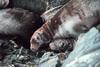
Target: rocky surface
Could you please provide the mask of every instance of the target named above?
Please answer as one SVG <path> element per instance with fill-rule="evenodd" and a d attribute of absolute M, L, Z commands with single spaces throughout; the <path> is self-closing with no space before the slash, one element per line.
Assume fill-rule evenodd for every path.
<path fill-rule="evenodd" d="M 78 39 L 78 40 L 74 49 L 69 55 L 67 59 L 65 60 L 63 65 L 61 66 L 64 67 L 99 67 L 100 65 L 100 33 L 98 29 L 94 28 L 93 27 L 90 31 Z"/>
<path fill-rule="evenodd" d="M 56 67 L 57 66 L 58 67 L 59 66 L 60 67 L 63 61 L 66 57 L 68 54 L 68 52 L 62 53 L 54 53 L 53 51 L 51 52 L 47 51 L 43 51 L 35 53 L 34 53 L 30 50 L 23 48 L 24 47 L 19 48 L 18 45 L 19 44 L 17 44 L 12 40 L 0 40 L 0 67 L 4 67 L 2 66 L 7 67 L 48 67 L 46 66 L 53 67 L 51 66 Z"/>
<path fill-rule="evenodd" d="M 48 52 L 44 54 L 40 59 L 40 65 L 39 63 L 38 67 L 61 67 L 62 62 L 65 58 L 65 55 L 68 55 L 64 53 L 55 54 L 52 52 Z"/>
<path fill-rule="evenodd" d="M 15 66 L 20 67 L 22 67 L 26 65 L 30 66 L 33 65 L 34 66 L 35 64 L 34 61 L 32 65 L 29 61 L 31 61 L 30 58 L 33 59 L 31 58 L 35 58 L 34 53 L 33 53 L 29 50 L 22 47 L 20 48 L 16 47 L 19 46 L 12 40 L 0 40 L 0 58 L 1 56 L 0 61 L 0 67 L 4 67 L 2 66 L 7 67 L 17 67 Z"/>

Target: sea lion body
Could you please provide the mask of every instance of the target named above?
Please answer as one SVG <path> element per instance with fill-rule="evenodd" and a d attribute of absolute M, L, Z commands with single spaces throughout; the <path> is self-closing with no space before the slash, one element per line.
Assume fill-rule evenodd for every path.
<path fill-rule="evenodd" d="M 27 41 L 30 42 L 29 40 L 33 32 L 39 27 L 36 16 L 34 13 L 30 12 L 27 10 L 26 10 L 19 8 L 11 8 L 13 9 L 9 8 L 10 9 L 4 9 L 0 10 L 0 38 L 15 37 L 19 37 L 21 40 L 18 41 L 24 40 L 26 40 L 21 42 L 24 43 L 25 41 L 25 45 Z M 29 43 L 28 44 L 29 46 Z"/>
<path fill-rule="evenodd" d="M 34 20 L 30 17 L 33 17 L 32 13 L 27 11 L 27 10 L 22 9 L 18 8 L 14 9 L 16 8 L 12 9 L 5 9 L 0 11 L 0 34 L 4 34 L 5 36 L 5 34 L 10 35 L 11 33 L 11 35 L 15 34 L 13 35 L 22 34 L 23 36 L 28 34 L 24 32 L 26 32 L 25 26 L 27 26 L 26 28 L 28 29 L 28 27 L 31 28 L 28 26 L 32 26 L 34 24 Z M 32 19 L 29 19 L 30 18 Z M 22 31 L 23 30 L 25 31 Z"/>
<path fill-rule="evenodd" d="M 98 24 L 99 24 L 100 18 L 100 0 L 71 0 L 61 8 L 60 9 L 51 20 L 48 21 L 40 28 L 33 34 L 30 42 L 31 43 L 31 47 L 30 47 L 33 51 L 37 51 L 41 45 L 49 43 L 52 40 L 58 38 L 64 38 L 75 37 L 75 38 L 79 36 L 81 33 L 85 33 L 86 32 L 92 27 Z"/>

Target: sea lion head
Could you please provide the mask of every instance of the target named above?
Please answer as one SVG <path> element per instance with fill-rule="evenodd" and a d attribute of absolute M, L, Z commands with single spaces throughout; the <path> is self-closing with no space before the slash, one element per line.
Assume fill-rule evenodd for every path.
<path fill-rule="evenodd" d="M 40 28 L 36 31 L 35 31 L 31 38 L 30 43 L 30 45 L 31 43 L 30 48 L 33 52 L 38 51 L 42 44 L 44 46 L 43 44 L 48 42 L 48 41 L 45 36 L 44 34 L 44 30 L 41 28 Z"/>

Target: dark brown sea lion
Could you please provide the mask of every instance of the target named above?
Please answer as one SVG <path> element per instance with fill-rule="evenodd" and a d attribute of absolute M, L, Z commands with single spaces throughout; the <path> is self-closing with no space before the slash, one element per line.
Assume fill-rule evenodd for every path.
<path fill-rule="evenodd" d="M 38 28 L 39 28 L 42 23 L 43 22 L 40 22 L 38 21 L 39 17 L 37 17 L 37 15 L 32 12 L 30 12 L 27 10 L 26 10 L 19 8 L 11 8 L 13 9 L 10 8 L 8 9 L 4 9 L 0 10 L 0 38 L 18 37 L 21 38 L 18 40 L 22 42 L 20 43 L 24 43 L 24 47 L 25 45 L 26 47 L 25 43 L 26 44 L 29 46 L 29 43 L 27 44 L 28 43 L 26 42 L 30 42 L 30 38 L 33 32 Z"/>
<path fill-rule="evenodd" d="M 44 24 L 43 25 L 43 26 L 36 31 L 31 38 L 30 42 L 31 46 L 30 48 L 34 51 L 37 51 L 39 48 L 40 47 L 43 45 L 44 46 L 43 44 L 47 44 L 48 43 L 52 40 L 58 38 L 62 38 L 75 37 L 75 38 L 79 36 L 81 33 L 85 33 L 86 32 L 92 27 L 100 23 L 99 20 L 100 22 L 100 0 L 70 0 L 68 3 L 61 8 L 60 9 L 52 19 L 48 21 Z"/>

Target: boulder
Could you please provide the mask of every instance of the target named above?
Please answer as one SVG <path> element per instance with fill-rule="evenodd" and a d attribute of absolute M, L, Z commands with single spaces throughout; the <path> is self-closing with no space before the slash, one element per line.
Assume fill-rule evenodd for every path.
<path fill-rule="evenodd" d="M 61 67 L 62 61 L 65 57 L 65 53 L 54 54 L 53 52 L 48 52 L 44 53 L 44 55 L 40 58 L 40 62 L 38 66 L 39 67 Z"/>
<path fill-rule="evenodd" d="M 100 67 L 100 33 L 98 29 L 94 28 L 91 29 L 91 30 L 81 37 L 79 38 L 73 51 L 69 54 L 68 59 L 67 57 L 63 64 L 62 67 Z"/>

